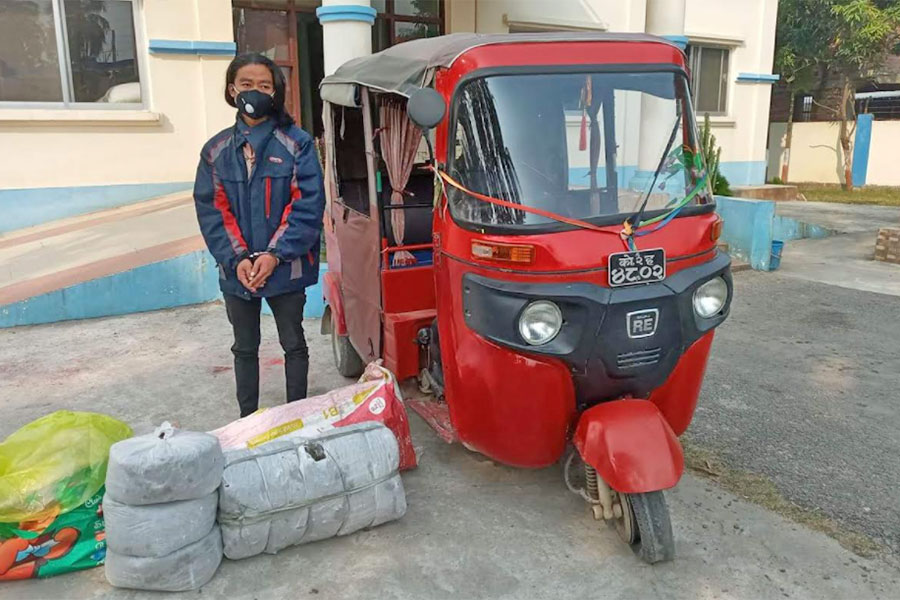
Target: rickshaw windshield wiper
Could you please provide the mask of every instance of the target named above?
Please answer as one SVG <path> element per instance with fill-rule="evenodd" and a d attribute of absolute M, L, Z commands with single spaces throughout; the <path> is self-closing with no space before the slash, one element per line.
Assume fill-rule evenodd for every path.
<path fill-rule="evenodd" d="M 658 165 L 653 175 L 651 183 L 642 202 L 638 211 L 631 217 L 627 220 L 631 225 L 633 229 L 637 229 L 643 216 L 650 197 L 656 184 L 656 182 L 664 166 L 679 128 L 681 120 L 680 113 L 676 118 L 674 125 L 665 148 L 662 154 Z"/>

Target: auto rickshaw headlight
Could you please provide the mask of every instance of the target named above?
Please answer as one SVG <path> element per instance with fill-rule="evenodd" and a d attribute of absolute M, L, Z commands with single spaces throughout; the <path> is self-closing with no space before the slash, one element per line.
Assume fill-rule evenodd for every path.
<path fill-rule="evenodd" d="M 721 277 L 715 277 L 697 288 L 693 297 L 693 304 L 695 312 L 702 318 L 709 318 L 714 316 L 720 312 L 726 303 L 728 295 L 728 288 L 725 280 Z"/>
<path fill-rule="evenodd" d="M 530 303 L 522 312 L 519 318 L 518 328 L 521 337 L 526 343 L 536 346 L 548 343 L 558 335 L 563 323 L 562 313 L 556 303 L 541 300 Z"/>

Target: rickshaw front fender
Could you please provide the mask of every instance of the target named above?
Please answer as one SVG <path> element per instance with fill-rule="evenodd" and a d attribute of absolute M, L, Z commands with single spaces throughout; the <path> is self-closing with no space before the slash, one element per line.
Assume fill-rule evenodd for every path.
<path fill-rule="evenodd" d="M 677 438 L 667 421 L 654 403 L 640 399 L 622 399 L 599 404 L 583 412 L 577 425 L 573 441 L 583 460 L 597 471 L 599 476 L 614 490 L 625 493 L 642 493 L 671 488 L 679 482 L 684 466 L 683 451 Z"/>

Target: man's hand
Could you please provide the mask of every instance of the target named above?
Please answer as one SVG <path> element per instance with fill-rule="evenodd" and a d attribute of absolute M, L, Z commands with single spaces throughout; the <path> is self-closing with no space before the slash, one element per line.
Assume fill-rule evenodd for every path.
<path fill-rule="evenodd" d="M 252 292 L 256 292 L 256 288 L 251 285 L 253 266 L 253 262 L 248 258 L 241 261 L 236 268 L 236 274 L 241 284 L 246 288 Z"/>
<path fill-rule="evenodd" d="M 278 264 L 278 260 L 272 253 L 264 253 L 259 256 L 255 260 L 251 274 L 250 285 L 254 291 L 264 286 L 267 280 Z"/>

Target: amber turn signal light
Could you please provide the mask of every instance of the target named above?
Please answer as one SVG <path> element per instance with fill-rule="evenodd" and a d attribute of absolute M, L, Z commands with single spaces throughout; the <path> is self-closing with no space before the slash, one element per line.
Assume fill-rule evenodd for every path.
<path fill-rule="evenodd" d="M 534 247 L 529 245 L 519 245 L 503 244 L 481 241 L 473 241 L 471 248 L 473 257 L 478 259 L 492 261 L 525 264 L 531 264 L 534 260 Z"/>
<path fill-rule="evenodd" d="M 724 222 L 721 217 L 717 217 L 716 221 L 712 225 L 710 231 L 710 235 L 711 241 L 716 242 L 720 237 L 722 233 Z"/>

